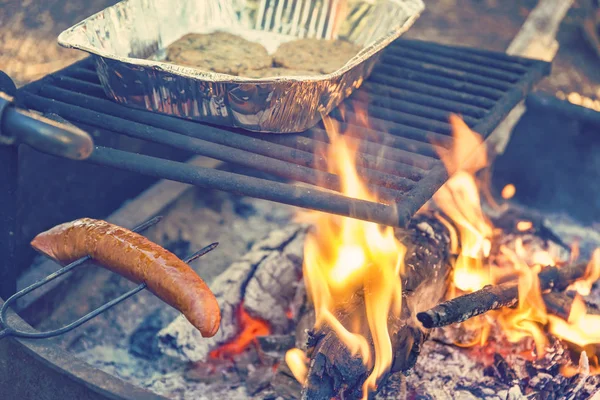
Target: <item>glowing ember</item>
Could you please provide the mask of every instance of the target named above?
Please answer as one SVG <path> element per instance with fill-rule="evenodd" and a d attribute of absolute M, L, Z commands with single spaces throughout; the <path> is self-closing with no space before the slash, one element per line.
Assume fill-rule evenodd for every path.
<path fill-rule="evenodd" d="M 501 193 L 502 198 L 507 199 L 511 199 L 516 193 L 516 189 L 514 185 L 512 184 L 507 184 L 503 189 Z"/>
<path fill-rule="evenodd" d="M 369 391 L 376 388 L 377 379 L 391 367 L 393 355 L 391 339 L 388 330 L 388 317 L 400 317 L 402 294 L 401 276 L 406 249 L 395 237 L 393 228 L 335 215 L 315 212 L 305 212 L 298 217 L 313 223 L 315 228 L 308 236 L 305 244 L 304 277 L 308 291 L 316 313 L 316 329 L 328 324 L 353 355 L 359 354 L 363 361 L 372 371 L 363 386 L 363 395 L 366 399 Z M 369 192 L 357 174 L 355 166 L 355 150 L 339 132 L 339 125 L 327 117 L 324 121 L 331 142 L 327 156 L 329 171 L 340 176 L 343 193 L 349 197 L 373 201 L 377 201 L 376 195 Z M 303 364 L 292 360 L 288 364 L 296 376 L 304 377 Z M 340 321 L 337 317 L 340 313 L 350 315 L 350 321 Z M 374 346 L 373 355 L 367 339 L 372 338 Z M 298 357 L 291 353 L 290 358 Z"/>
<path fill-rule="evenodd" d="M 521 231 L 523 231 L 521 232 L 530 230 L 533 226 L 532 222 L 528 221 L 519 221 L 516 226 L 517 230 Z"/>
<path fill-rule="evenodd" d="M 265 321 L 251 317 L 245 310 L 242 302 L 237 309 L 237 319 L 240 330 L 237 336 L 225 344 L 210 352 L 209 357 L 215 359 L 227 359 L 243 352 L 250 344 L 255 343 L 257 336 L 264 336 L 270 334 L 270 330 L 269 326 Z"/>
<path fill-rule="evenodd" d="M 497 322 L 510 342 L 516 342 L 528 337 L 534 339 L 537 357 L 544 355 L 547 342 L 546 332 L 580 347 L 582 352 L 584 346 L 600 343 L 600 316 L 587 314 L 585 303 L 579 296 L 575 299 L 568 321 L 547 313 L 537 275 L 544 265 L 557 265 L 558 260 L 550 252 L 529 248 L 520 239 L 514 240 L 514 248 L 501 247 L 498 255 L 490 257 L 490 245 L 492 238 L 498 231 L 483 214 L 480 193 L 489 191 L 474 175 L 487 164 L 484 152 L 477 152 L 468 163 L 458 164 L 466 155 L 481 143 L 480 136 L 471 131 L 458 117 L 451 117 L 456 146 L 448 153 L 439 155 L 452 176 L 433 198 L 445 216 L 442 221 L 449 229 L 454 230 L 455 240 L 461 245 L 452 247 L 458 254 L 454 271 L 452 296 L 477 290 L 487 284 L 498 283 L 499 279 L 516 277 L 518 284 L 518 303 L 515 309 L 504 309 L 464 322 L 465 327 L 476 331 L 475 339 L 463 346 L 485 344 L 491 323 Z M 582 295 L 589 294 L 593 283 L 600 279 L 600 250 L 596 250 L 588 266 L 585 277 L 571 285 Z M 511 199 L 517 192 L 513 184 L 504 186 L 501 194 L 504 199 Z M 518 231 L 525 232 L 533 228 L 531 221 L 519 221 L 516 226 Z M 573 246 L 572 261 L 578 257 L 578 246 Z M 597 365 L 597 356 L 589 357 Z M 596 367 L 594 372 L 600 372 Z"/>

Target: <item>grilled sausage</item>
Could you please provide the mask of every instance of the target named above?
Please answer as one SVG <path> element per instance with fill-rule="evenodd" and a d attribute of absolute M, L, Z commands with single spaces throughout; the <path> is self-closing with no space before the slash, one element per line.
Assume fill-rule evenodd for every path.
<path fill-rule="evenodd" d="M 216 298 L 202 279 L 185 263 L 170 252 L 137 233 L 101 220 L 85 218 L 59 225 L 36 236 L 31 243 L 33 248 L 65 265 L 87 255 L 108 269 L 119 274 L 136 283 L 146 283 L 149 290 L 165 302 L 183 313 L 190 323 L 198 329 L 204 337 L 213 337 L 218 330 L 220 322 L 220 310 Z"/>

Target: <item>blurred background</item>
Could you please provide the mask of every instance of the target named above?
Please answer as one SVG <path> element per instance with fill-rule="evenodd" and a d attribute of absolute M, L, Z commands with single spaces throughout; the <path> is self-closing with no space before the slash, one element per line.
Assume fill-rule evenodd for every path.
<path fill-rule="evenodd" d="M 116 0 L 0 0 L 0 69 L 7 73 L 20 86 L 70 64 L 85 56 L 81 52 L 63 49 L 57 45 L 56 38 L 61 31 L 97 12 L 117 2 Z M 459 44 L 499 51 L 505 50 L 522 25 L 530 11 L 536 6 L 538 0 L 425 0 L 426 10 L 414 27 L 407 33 L 406 37 L 430 40 L 448 44 Z M 598 38 L 598 22 L 600 15 L 598 0 L 577 0 L 562 23 L 557 38 L 560 44 L 560 51 L 555 59 L 552 76 L 541 84 L 540 89 L 554 94 L 558 97 L 600 111 L 600 50 Z"/>

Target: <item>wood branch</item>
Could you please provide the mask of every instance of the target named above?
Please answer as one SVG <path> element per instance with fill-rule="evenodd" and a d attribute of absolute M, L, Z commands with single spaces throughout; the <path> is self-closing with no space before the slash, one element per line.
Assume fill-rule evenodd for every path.
<path fill-rule="evenodd" d="M 449 249 L 450 240 L 447 228 L 434 216 L 427 214 L 414 217 L 406 231 L 397 231 L 397 237 L 410 247 L 405 260 L 405 275 L 403 279 L 404 294 L 402 315 L 400 319 L 390 320 L 389 325 L 394 353 L 393 364 L 390 373 L 408 371 L 414 366 L 422 345 L 427 338 L 429 332 L 420 328 L 414 316 L 418 312 L 429 308 L 444 296 L 448 286 L 451 267 L 449 263 L 450 254 Z M 325 328 L 310 336 L 308 354 L 311 359 L 307 381 L 301 398 L 313 400 L 340 398 L 360 398 L 362 394 L 362 385 L 371 371 L 358 356 L 352 356 L 346 347 L 331 329 Z M 380 385 L 385 382 L 389 374 L 381 378 Z M 344 316 L 340 316 L 343 323 Z"/>
<path fill-rule="evenodd" d="M 489 311 L 505 307 L 511 307 L 517 304 L 518 298 L 518 281 L 512 281 L 497 285 L 489 285 L 475 292 L 460 296 L 442 303 L 427 311 L 417 314 L 418 320 L 427 328 L 441 327 L 461 322 Z M 545 267 L 538 275 L 541 291 L 552 290 L 563 291 L 573 282 L 585 276 L 588 264 L 579 264 L 560 268 L 551 266 Z"/>
<path fill-rule="evenodd" d="M 557 33 L 561 22 L 574 2 L 574 0 L 540 0 L 537 6 L 532 10 L 524 24 L 507 49 L 506 53 L 510 55 L 514 55 L 523 57 L 534 58 L 546 61 L 552 61 L 557 51 L 559 46 L 555 39 Z"/>
<path fill-rule="evenodd" d="M 551 62 L 558 51 L 559 45 L 555 38 L 561 22 L 575 0 L 540 0 L 538 4 L 529 15 L 526 21 L 507 49 L 506 53 L 511 55 L 538 59 Z M 489 137 L 489 142 L 498 154 L 503 153 L 509 140 L 513 129 L 526 110 L 524 103 L 520 101 Z"/>

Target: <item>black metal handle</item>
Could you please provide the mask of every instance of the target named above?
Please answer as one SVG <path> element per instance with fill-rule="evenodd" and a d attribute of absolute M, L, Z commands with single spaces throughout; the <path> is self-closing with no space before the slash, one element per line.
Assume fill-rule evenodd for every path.
<path fill-rule="evenodd" d="M 72 125 L 54 121 L 39 114 L 29 111 L 16 108 L 11 97 L 0 91 L 0 145 L 26 144 L 42 152 L 71 159 L 79 160 L 86 159 L 92 153 L 94 146 L 91 136 L 84 131 Z"/>

